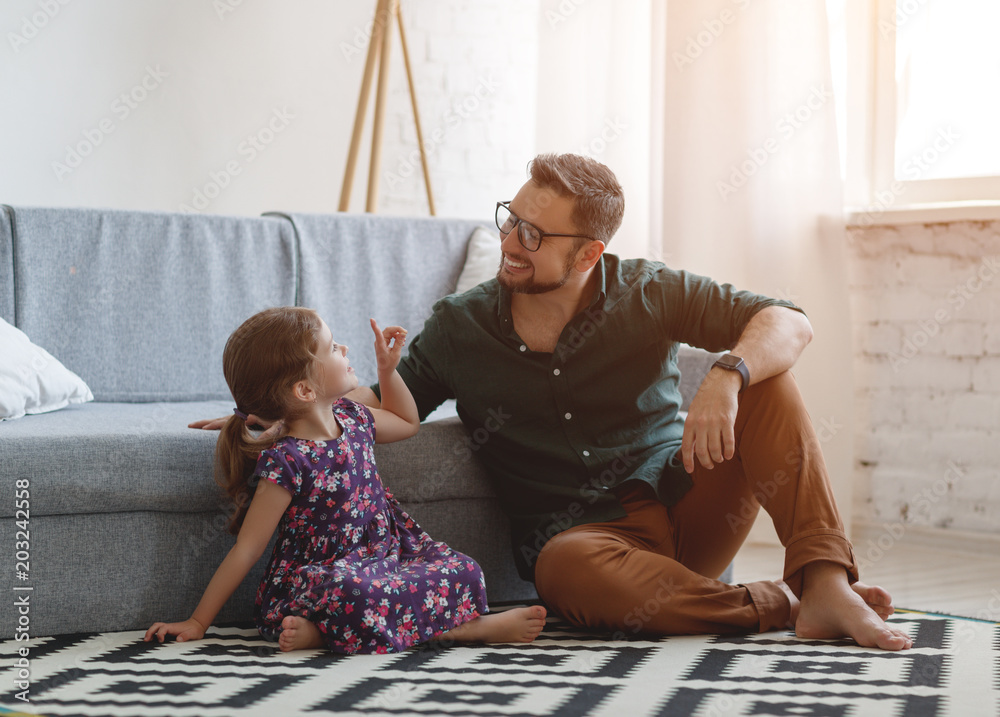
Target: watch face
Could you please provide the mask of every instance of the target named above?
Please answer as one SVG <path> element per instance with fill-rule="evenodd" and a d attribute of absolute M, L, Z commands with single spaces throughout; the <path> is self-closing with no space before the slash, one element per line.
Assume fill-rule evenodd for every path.
<path fill-rule="evenodd" d="M 730 354 L 725 354 L 718 359 L 718 363 L 728 368 L 735 369 L 743 360 Z"/>

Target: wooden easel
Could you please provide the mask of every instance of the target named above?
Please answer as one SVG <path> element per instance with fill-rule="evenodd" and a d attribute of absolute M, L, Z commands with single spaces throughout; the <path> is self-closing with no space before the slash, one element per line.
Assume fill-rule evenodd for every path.
<path fill-rule="evenodd" d="M 377 207 L 379 176 L 389 68 L 389 56 L 392 20 L 397 19 L 406 70 L 430 212 L 434 216 L 435 210 L 425 149 L 417 106 L 416 96 L 405 33 L 398 0 L 378 0 L 357 109 L 354 122 L 353 132 L 338 211 L 346 212 L 349 208 L 353 180 L 377 54 L 379 68 L 375 107 L 366 207 L 365 211 L 374 213 Z"/>

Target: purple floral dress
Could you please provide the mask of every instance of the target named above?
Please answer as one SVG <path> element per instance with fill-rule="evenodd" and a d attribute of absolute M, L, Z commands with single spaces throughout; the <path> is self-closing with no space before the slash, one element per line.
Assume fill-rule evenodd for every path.
<path fill-rule="evenodd" d="M 429 537 L 383 486 L 376 469 L 373 450 L 375 428 L 372 413 L 362 405 L 343 398 L 333 406 L 333 412 L 343 431 L 339 439 L 323 443 L 285 436 L 260 454 L 254 478 L 270 481 L 288 490 L 293 497 L 281 520 L 270 563 L 257 592 L 255 618 L 260 634 L 276 641 L 283 617 L 296 614 L 315 623 L 331 651 L 346 653 L 379 653 L 400 651 L 475 618 L 487 610 L 483 572 L 472 559 Z"/>

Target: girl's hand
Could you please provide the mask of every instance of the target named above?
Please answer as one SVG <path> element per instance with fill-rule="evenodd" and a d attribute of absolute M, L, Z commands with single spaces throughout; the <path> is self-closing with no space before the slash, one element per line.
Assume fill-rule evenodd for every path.
<path fill-rule="evenodd" d="M 164 637 L 169 634 L 177 636 L 177 642 L 201 639 L 204 635 L 206 629 L 193 619 L 189 619 L 183 622 L 171 623 L 156 622 L 147 630 L 143 639 L 147 642 L 155 635 L 162 644 Z"/>
<path fill-rule="evenodd" d="M 375 335 L 375 350 L 377 362 L 377 368 L 379 375 L 393 371 L 398 365 L 406 338 L 407 331 L 400 326 L 391 326 L 381 331 L 373 317 L 370 321 Z M 394 340 L 391 347 L 389 343 Z"/>

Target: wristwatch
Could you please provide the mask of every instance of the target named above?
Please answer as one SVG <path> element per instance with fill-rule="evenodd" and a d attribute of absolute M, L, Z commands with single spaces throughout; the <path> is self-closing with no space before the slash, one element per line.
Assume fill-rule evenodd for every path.
<path fill-rule="evenodd" d="M 748 369 L 742 358 L 729 353 L 723 355 L 714 363 L 713 367 L 719 367 L 724 369 L 737 371 L 741 374 L 742 380 L 741 392 L 746 389 L 750 382 L 750 377 Z"/>

